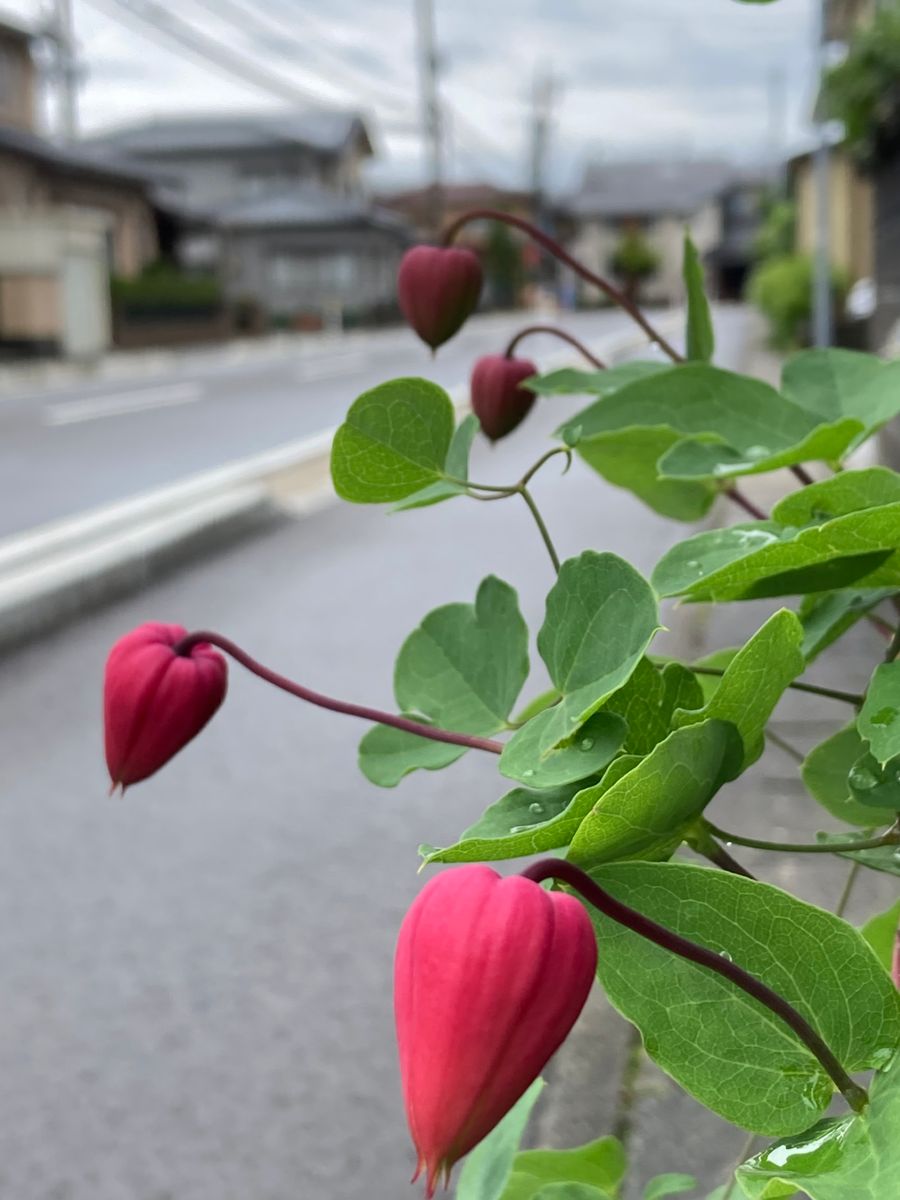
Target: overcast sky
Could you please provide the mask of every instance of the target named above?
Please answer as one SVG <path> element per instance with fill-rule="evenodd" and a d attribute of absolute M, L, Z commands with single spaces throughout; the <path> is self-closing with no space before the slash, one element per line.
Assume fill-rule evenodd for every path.
<path fill-rule="evenodd" d="M 762 161 L 773 145 L 771 113 L 777 116 L 778 140 L 789 150 L 804 143 L 811 88 L 811 25 L 814 0 L 782 0 L 770 5 L 741 4 L 733 0 L 434 0 L 444 99 L 448 110 L 450 175 L 458 179 L 486 178 L 519 185 L 527 182 L 529 99 L 535 74 L 550 69 L 558 80 L 550 161 L 551 182 L 559 189 L 573 186 L 586 159 L 657 156 L 725 156 L 746 161 Z M 160 23 L 175 20 L 255 64 L 257 69 L 315 103 L 360 107 L 371 115 L 379 152 L 378 181 L 416 183 L 424 176 L 423 146 L 419 135 L 413 0 L 180 0 L 71 0 L 85 76 L 80 92 L 80 122 L 86 132 L 139 118 L 199 111 L 281 107 L 285 102 L 167 45 L 164 36 L 127 14 L 127 7 L 154 10 Z M 35 21 L 45 9 L 42 0 L 0 0 L 7 11 Z"/>

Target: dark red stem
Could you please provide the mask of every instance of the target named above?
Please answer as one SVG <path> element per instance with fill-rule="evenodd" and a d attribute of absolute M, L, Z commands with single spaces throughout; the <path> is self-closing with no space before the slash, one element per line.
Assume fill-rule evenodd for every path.
<path fill-rule="evenodd" d="M 366 706 L 341 701 L 311 690 L 264 666 L 250 656 L 234 642 L 214 632 L 200 631 L 189 634 L 174 647 L 176 653 L 186 655 L 197 644 L 208 644 L 217 647 L 254 674 L 266 682 L 300 699 L 329 710 L 391 727 L 428 739 L 498 754 L 502 754 L 503 744 L 492 740 L 446 730 Z"/>
<path fill-rule="evenodd" d="M 792 1029 L 817 1059 L 854 1110 L 861 1113 L 868 1104 L 868 1094 L 852 1080 L 830 1048 L 816 1031 L 794 1007 L 776 992 L 721 954 L 698 945 L 679 935 L 617 900 L 596 883 L 590 876 L 570 862 L 552 858 L 541 860 L 522 871 L 524 876 L 537 882 L 554 879 L 570 886 L 595 907 L 613 920 L 673 954 L 711 970 L 733 983 L 776 1015 Z"/>
<path fill-rule="evenodd" d="M 759 520 L 768 520 L 767 515 L 747 497 L 734 486 L 727 488 L 725 494 L 730 499 L 741 507 L 750 515 Z"/>
<path fill-rule="evenodd" d="M 535 324 L 520 330 L 511 340 L 505 352 L 505 357 L 511 358 L 518 344 L 525 338 L 534 334 L 545 334 L 554 336 L 566 342 L 577 350 L 593 365 L 601 370 L 606 369 L 606 364 L 594 355 L 576 337 L 564 330 L 554 326 L 541 324 Z"/>
<path fill-rule="evenodd" d="M 815 482 L 814 478 L 809 474 L 803 466 L 795 463 L 790 469 L 797 479 L 805 486 L 811 485 Z"/>
<path fill-rule="evenodd" d="M 450 245 L 461 228 L 472 221 L 481 220 L 495 220 L 518 229 L 587 281 L 598 288 L 629 315 L 647 335 L 649 339 L 660 347 L 675 363 L 686 361 L 655 328 L 622 291 L 602 276 L 591 271 L 571 255 L 554 239 L 526 220 L 500 210 L 485 208 L 470 210 L 452 222 L 444 231 L 442 242 L 445 246 Z"/>

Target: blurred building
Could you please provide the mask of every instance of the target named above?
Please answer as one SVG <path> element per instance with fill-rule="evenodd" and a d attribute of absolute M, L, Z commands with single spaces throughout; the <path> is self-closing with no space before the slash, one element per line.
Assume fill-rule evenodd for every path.
<path fill-rule="evenodd" d="M 683 296 L 682 267 L 684 230 L 689 228 L 702 258 L 714 261 L 715 251 L 722 246 L 726 219 L 736 231 L 739 221 L 735 212 L 727 212 L 721 197 L 734 185 L 734 169 L 720 161 L 624 162 L 591 165 L 586 169 L 580 189 L 563 204 L 572 230 L 568 245 L 572 253 L 592 269 L 604 275 L 614 275 L 624 239 L 640 239 L 655 260 L 655 267 L 641 282 L 641 299 L 647 303 L 668 304 L 679 303 Z M 583 284 L 584 299 L 596 297 L 594 290 Z"/>
<path fill-rule="evenodd" d="M 316 324 L 322 321 L 368 319 L 394 308 L 396 267 L 409 238 L 405 221 L 372 203 L 363 186 L 363 165 L 374 152 L 366 125 L 357 113 L 318 110 L 303 112 L 200 116 L 151 121 L 116 129 L 90 140 L 93 150 L 152 173 L 157 182 L 157 201 L 170 213 L 180 215 L 184 231 L 176 250 L 181 263 L 191 269 L 220 273 L 229 301 L 260 307 L 268 318 L 292 324 Z"/>
<path fill-rule="evenodd" d="M 847 275 L 851 282 L 872 276 L 875 268 L 874 242 L 875 198 L 872 181 L 848 154 L 835 147 L 829 156 L 829 257 L 832 265 Z M 795 246 L 798 253 L 812 255 L 816 248 L 817 220 L 817 204 L 814 153 L 810 151 L 792 158 L 788 165 L 788 186 L 796 209 Z"/>
<path fill-rule="evenodd" d="M 114 166 L 89 152 L 57 145 L 36 133 L 35 68 L 31 52 L 37 33 L 4 18 L 0 22 L 0 349 L 4 352 L 41 353 L 61 351 L 75 357 L 91 357 L 104 351 L 112 341 L 109 290 L 110 267 L 125 276 L 137 273 L 158 254 L 157 226 L 146 177 L 138 170 Z"/>

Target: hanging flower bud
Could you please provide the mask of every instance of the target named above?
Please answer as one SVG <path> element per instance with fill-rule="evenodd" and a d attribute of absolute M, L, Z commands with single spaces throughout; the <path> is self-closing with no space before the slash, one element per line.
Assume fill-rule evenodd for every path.
<path fill-rule="evenodd" d="M 224 700 L 227 686 L 227 664 L 222 655 L 206 644 L 193 645 L 187 654 L 176 653 L 175 647 L 188 633 L 181 626 L 147 622 L 116 642 L 107 660 L 104 685 L 105 741 L 106 759 L 113 786 L 127 787 L 155 773 L 202 730 Z"/>
<path fill-rule="evenodd" d="M 549 892 L 522 876 L 503 877 L 484 865 L 469 865 L 443 872 L 428 883 L 408 912 L 400 929 L 395 960 L 395 1010 L 401 1074 L 408 1122 L 419 1158 L 415 1177 L 425 1170 L 429 1198 L 441 1173 L 447 1178 L 453 1165 L 490 1132 L 526 1090 L 570 1032 L 588 996 L 596 966 L 596 943 L 590 919 L 582 904 L 567 893 Z"/>
<path fill-rule="evenodd" d="M 522 386 L 522 381 L 537 373 L 536 365 L 527 360 L 511 358 L 501 355 L 489 355 L 478 359 L 471 374 L 470 387 L 471 405 L 487 437 L 495 441 L 507 435 L 524 420 L 535 401 L 535 394 Z"/>
<path fill-rule="evenodd" d="M 454 336 L 478 305 L 483 279 L 480 262 L 472 251 L 455 247 L 438 247 L 419 245 L 406 252 L 399 267 L 397 284 L 399 305 L 408 323 L 423 341 L 434 350 Z"/>

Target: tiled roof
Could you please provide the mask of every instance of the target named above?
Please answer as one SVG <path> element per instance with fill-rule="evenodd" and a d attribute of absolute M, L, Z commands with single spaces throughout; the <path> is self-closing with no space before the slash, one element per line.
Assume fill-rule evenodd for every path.
<path fill-rule="evenodd" d="M 620 162 L 591 166 L 587 170 L 580 190 L 567 201 L 566 208 L 575 215 L 584 217 L 655 216 L 670 214 L 684 216 L 696 211 L 705 202 L 722 191 L 734 179 L 735 169 L 725 163 L 716 161 L 656 162 Z"/>

